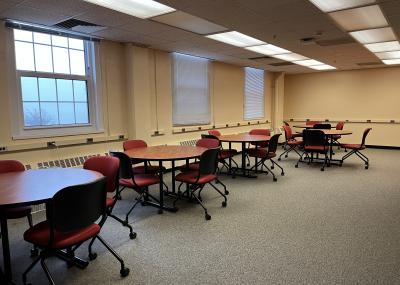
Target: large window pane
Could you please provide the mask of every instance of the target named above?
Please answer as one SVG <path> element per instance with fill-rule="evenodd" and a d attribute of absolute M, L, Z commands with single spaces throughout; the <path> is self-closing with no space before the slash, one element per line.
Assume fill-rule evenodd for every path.
<path fill-rule="evenodd" d="M 16 64 L 16 66 L 17 70 L 21 70 L 34 71 L 35 69 L 33 51 L 33 44 L 31 43 L 20 42 L 16 41 L 15 44 Z"/>
<path fill-rule="evenodd" d="M 25 102 L 23 104 L 24 121 L 24 125 L 28 127 L 35 126 L 40 126 L 41 124 L 41 119 L 40 112 L 39 103 Z"/>
<path fill-rule="evenodd" d="M 84 50 L 84 44 L 83 40 L 77 39 L 69 38 L 69 48 L 81 50 Z"/>
<path fill-rule="evenodd" d="M 55 46 L 64 47 L 68 47 L 68 38 L 59 36 L 56 36 L 52 35 L 52 45 Z"/>
<path fill-rule="evenodd" d="M 47 78 L 39 78 L 39 89 L 40 101 L 57 101 L 57 93 L 56 88 L 55 79 Z"/>
<path fill-rule="evenodd" d="M 86 81 L 73 80 L 74 92 L 74 100 L 76 101 L 87 102 L 87 90 Z"/>
<path fill-rule="evenodd" d="M 14 40 L 16 40 L 32 42 L 32 32 L 28 31 L 21 30 L 15 29 L 14 30 Z"/>
<path fill-rule="evenodd" d="M 88 111 L 88 107 L 87 103 L 75 103 L 75 111 L 76 123 L 85 124 L 85 123 L 89 123 Z"/>
<path fill-rule="evenodd" d="M 35 44 L 35 53 L 36 71 L 45 72 L 53 72 L 53 66 L 51 52 L 51 47 L 46 45 Z"/>
<path fill-rule="evenodd" d="M 75 119 L 74 104 L 72 103 L 59 103 L 59 118 L 60 124 L 75 124 Z"/>
<path fill-rule="evenodd" d="M 51 45 L 51 36 L 49 34 L 39 33 L 35 32 L 34 34 L 33 32 L 34 37 L 34 41 L 35 43 L 39 43 L 49 45 Z"/>
<path fill-rule="evenodd" d="M 58 101 L 72 101 L 74 100 L 73 95 L 72 80 L 57 79 L 57 87 Z"/>
<path fill-rule="evenodd" d="M 58 117 L 58 110 L 57 103 L 43 103 L 43 101 L 40 105 L 41 115 L 41 124 L 44 125 L 54 125 L 59 124 Z"/>
<path fill-rule="evenodd" d="M 35 77 L 21 77 L 21 86 L 22 100 L 25 101 L 37 101 L 39 100 L 38 91 L 37 78 Z"/>
<path fill-rule="evenodd" d="M 80 75 L 85 75 L 86 71 L 85 64 L 85 58 L 84 53 L 83 51 L 71 50 L 70 51 L 70 58 L 71 74 Z"/>
<path fill-rule="evenodd" d="M 54 68 L 54 72 L 56 73 L 69 74 L 70 72 L 69 62 L 68 53 L 68 49 L 64 48 L 53 47 L 53 54 Z"/>

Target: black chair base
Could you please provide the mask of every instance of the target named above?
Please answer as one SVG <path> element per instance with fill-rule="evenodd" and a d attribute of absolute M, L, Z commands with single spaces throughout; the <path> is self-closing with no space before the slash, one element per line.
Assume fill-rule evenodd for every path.
<path fill-rule="evenodd" d="M 367 157 L 358 150 L 351 150 L 351 151 L 347 153 L 343 156 L 341 160 L 341 164 L 349 157 L 354 154 L 358 156 L 364 163 L 365 165 L 365 169 L 369 169 L 369 158 Z"/>

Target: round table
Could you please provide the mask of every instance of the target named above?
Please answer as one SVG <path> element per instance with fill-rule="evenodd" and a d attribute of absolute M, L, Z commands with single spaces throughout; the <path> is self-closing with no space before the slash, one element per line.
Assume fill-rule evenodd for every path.
<path fill-rule="evenodd" d="M 270 140 L 270 136 L 258 135 L 252 135 L 248 133 L 239 133 L 241 134 L 222 135 L 217 138 L 222 142 L 227 142 L 229 143 L 229 147 L 230 151 L 232 149 L 231 144 L 234 143 L 241 143 L 242 145 L 242 156 L 241 175 L 247 177 L 253 177 L 255 176 L 246 175 L 246 164 L 245 160 L 246 156 L 245 151 L 245 144 L 248 143 L 266 142 Z M 229 168 L 231 168 L 231 157 L 229 160 Z M 235 176 L 239 174 L 235 172 Z"/>
<path fill-rule="evenodd" d="M 189 159 L 196 158 L 200 157 L 203 152 L 207 150 L 207 148 L 195 146 L 164 145 L 158 146 L 153 146 L 129 149 L 123 152 L 131 158 L 138 159 L 145 161 L 145 166 L 148 161 L 157 161 L 159 164 L 159 168 L 162 169 L 162 163 L 165 161 L 171 161 L 172 183 L 172 193 L 175 193 L 175 161 L 182 160 L 186 160 L 186 164 L 189 164 Z M 165 210 L 172 211 L 176 211 L 176 209 L 174 208 L 164 206 L 163 176 L 162 170 L 160 173 L 160 200 L 159 204 L 154 203 L 146 201 L 147 205 L 148 204 L 159 208 L 159 213 L 161 213 Z"/>
<path fill-rule="evenodd" d="M 75 168 L 48 168 L 46 169 L 29 170 L 25 171 L 4 173 L 0 174 L 0 208 L 39 204 L 47 202 L 60 190 L 67 187 L 80 184 L 90 183 L 103 176 L 103 175 L 97 172 L 93 171 Z M 10 255 L 7 220 L 4 218 L 0 217 L 1 226 L 4 268 L 4 278 L 6 283 L 12 283 L 12 273 Z"/>

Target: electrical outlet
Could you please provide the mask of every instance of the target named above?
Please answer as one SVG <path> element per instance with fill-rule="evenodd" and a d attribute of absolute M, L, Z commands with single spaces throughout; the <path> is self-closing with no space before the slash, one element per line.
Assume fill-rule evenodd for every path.
<path fill-rule="evenodd" d="M 119 139 L 124 139 L 126 137 L 123 135 L 119 135 Z"/>
<path fill-rule="evenodd" d="M 5 146 L 0 146 L 0 152 L 4 152 L 7 151 L 7 147 Z"/>
<path fill-rule="evenodd" d="M 87 138 L 86 141 L 88 143 L 93 143 L 93 138 Z"/>
<path fill-rule="evenodd" d="M 47 143 L 47 147 L 50 148 L 56 148 L 57 146 L 55 141 L 50 141 L 48 142 Z"/>

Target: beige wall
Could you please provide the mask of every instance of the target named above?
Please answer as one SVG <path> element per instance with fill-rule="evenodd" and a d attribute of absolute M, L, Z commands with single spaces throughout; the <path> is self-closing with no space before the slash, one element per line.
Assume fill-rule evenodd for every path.
<path fill-rule="evenodd" d="M 328 119 L 333 121 L 344 120 L 350 120 L 345 124 L 345 128 L 354 131 L 354 135 L 343 139 L 349 141 L 359 141 L 363 130 L 368 127 L 374 128 L 367 141 L 368 144 L 391 146 L 400 146 L 400 125 L 387 123 L 392 120 L 400 121 L 400 86 L 399 82 L 400 76 L 400 67 L 371 69 L 349 71 L 327 72 L 293 75 L 285 75 L 285 91 L 284 116 L 286 120 L 292 119 L 299 120 L 312 119 L 321 120 Z M 373 123 L 365 123 L 370 119 Z"/>

